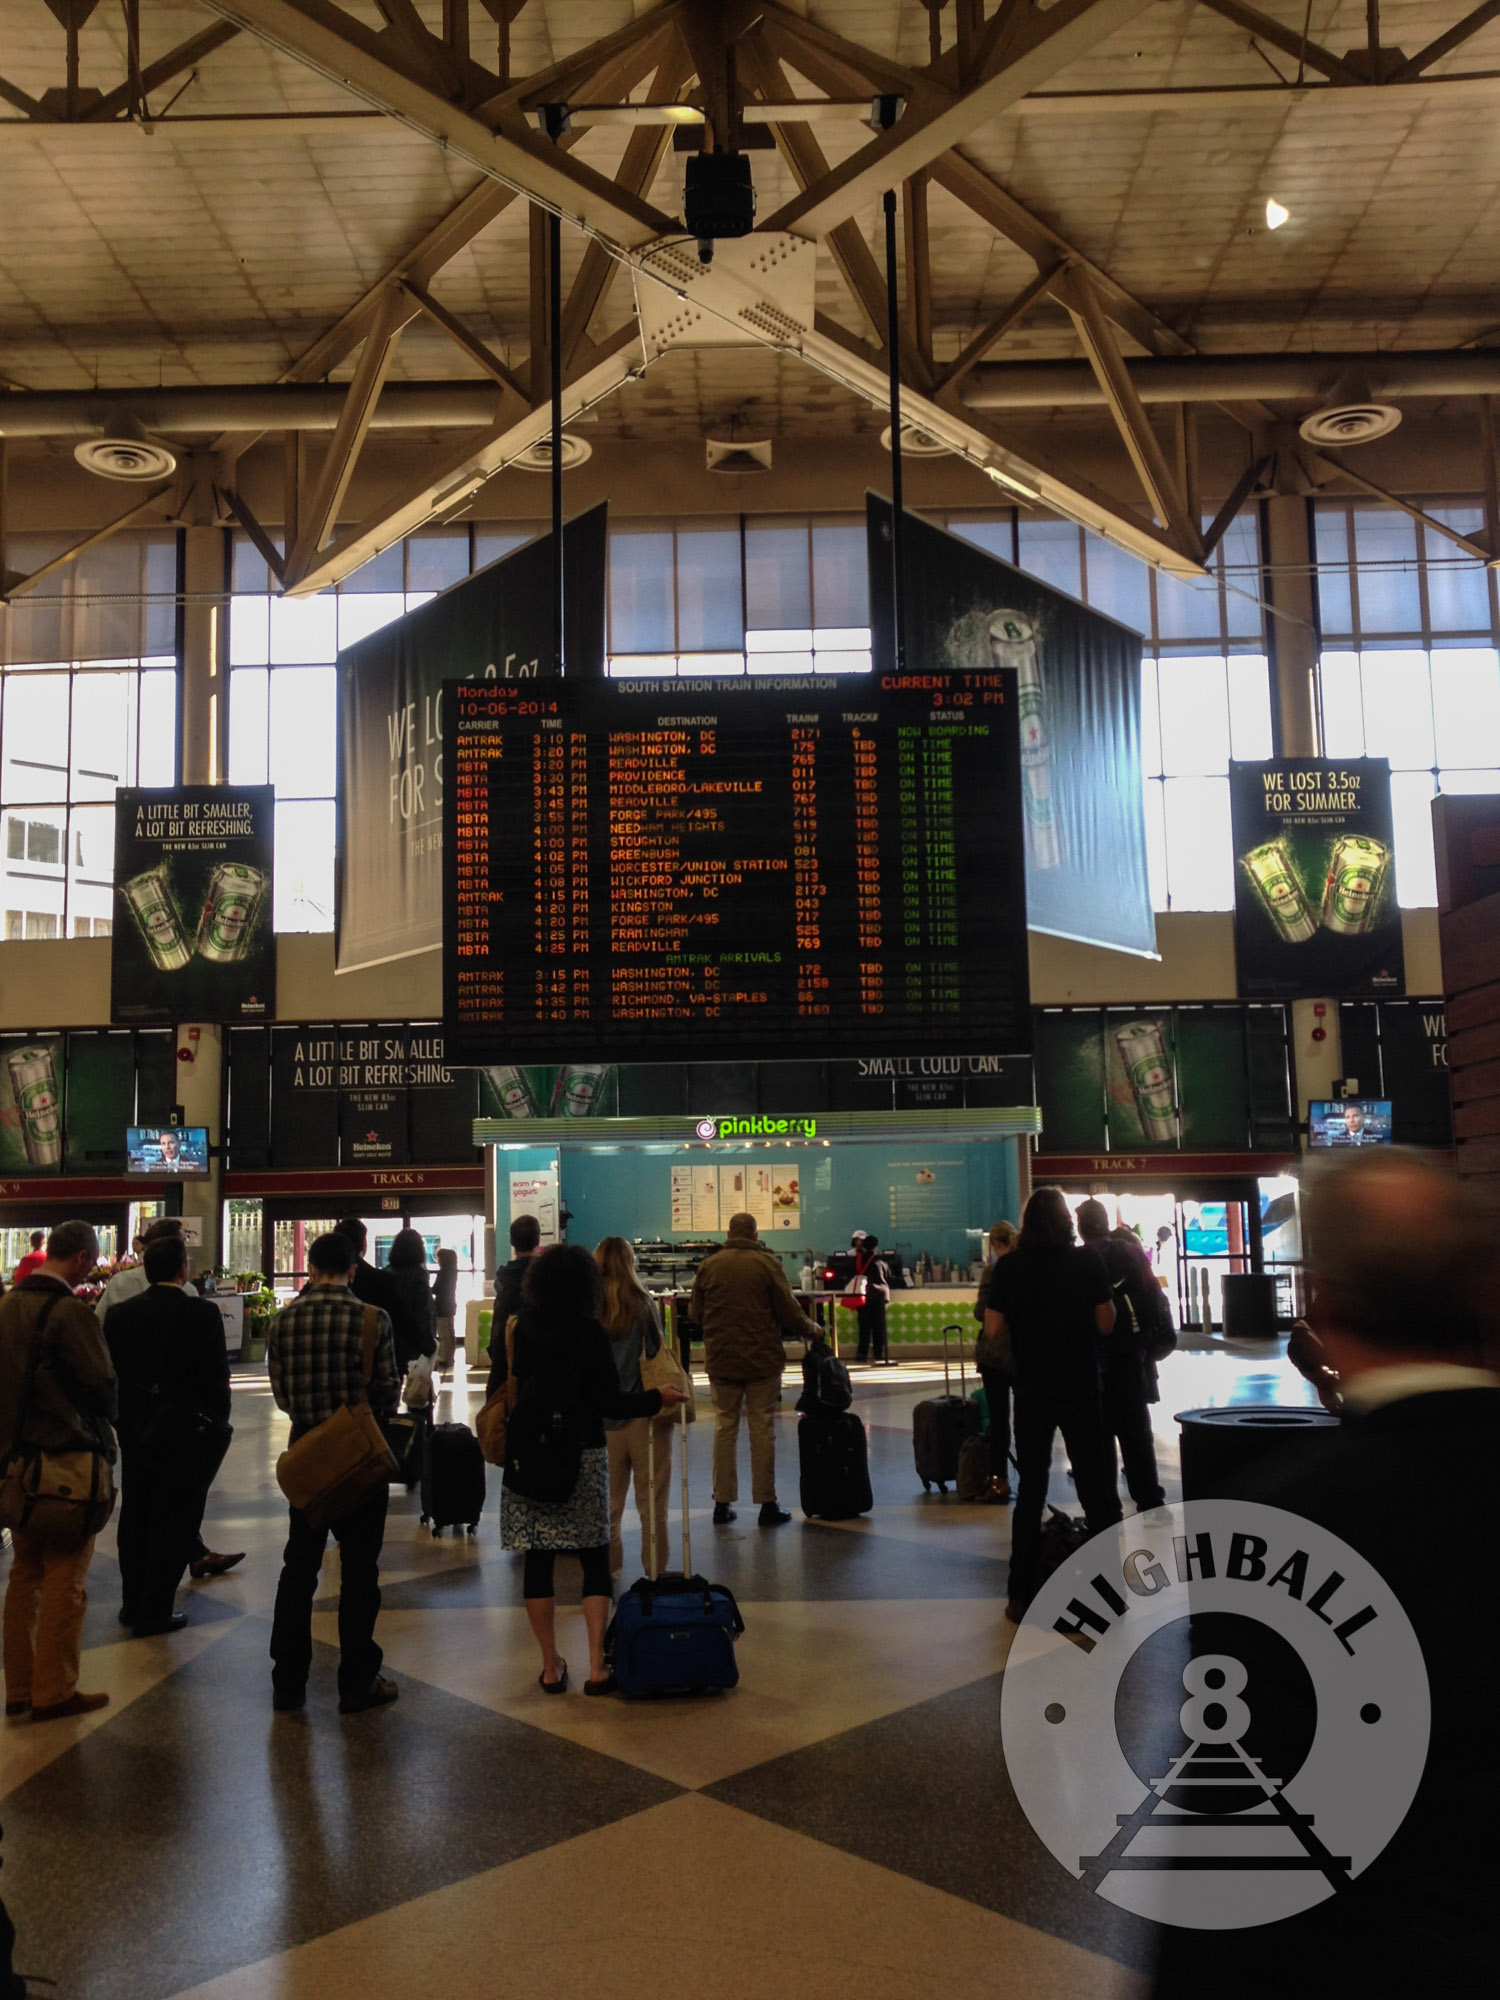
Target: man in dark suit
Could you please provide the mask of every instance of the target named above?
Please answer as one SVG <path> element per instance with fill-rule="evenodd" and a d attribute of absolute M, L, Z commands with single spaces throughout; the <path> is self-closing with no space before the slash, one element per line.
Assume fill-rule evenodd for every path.
<path fill-rule="evenodd" d="M 1418 1993 L 1465 1995 L 1490 1987 L 1500 1955 L 1499 1748 L 1492 1701 L 1500 1643 L 1500 1374 L 1493 1372 L 1500 1312 L 1500 1227 L 1478 1183 L 1462 1182 L 1416 1153 L 1371 1150 L 1327 1164 L 1310 1180 L 1302 1211 L 1314 1292 L 1309 1324 L 1343 1397 L 1343 1427 L 1309 1463 L 1241 1483 L 1242 1494 L 1320 1523 L 1362 1554 L 1389 1584 L 1410 1618 L 1425 1660 L 1432 1702 L 1427 1763 L 1412 1806 L 1387 1848 L 1346 1887 L 1298 1916 L 1249 1930 L 1163 1931 L 1157 2000 L 1238 2000 L 1282 1989 L 1405 2000 Z"/>
<path fill-rule="evenodd" d="M 144 1260 L 148 1289 L 108 1312 L 103 1329 L 120 1386 L 121 1497 L 117 1539 L 122 1585 L 121 1619 L 138 1637 L 170 1632 L 187 1625 L 187 1614 L 174 1611 L 175 1594 L 184 1570 L 197 1547 L 207 1495 L 230 1437 L 230 1375 L 221 1316 L 213 1303 L 186 1295 L 188 1249 L 181 1237 L 163 1237 L 147 1245 Z"/>

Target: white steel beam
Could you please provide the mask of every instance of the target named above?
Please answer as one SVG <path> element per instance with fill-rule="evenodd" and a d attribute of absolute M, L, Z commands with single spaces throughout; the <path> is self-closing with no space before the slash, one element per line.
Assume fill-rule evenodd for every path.
<path fill-rule="evenodd" d="M 326 0 L 201 0 L 203 4 L 263 42 L 321 74 L 467 161 L 482 173 L 553 210 L 576 225 L 629 246 L 640 245 L 677 227 L 675 220 L 577 159 L 571 159 L 552 142 L 526 125 L 519 110 L 500 110 L 500 130 L 395 67 L 389 52 L 369 30 Z M 647 20 L 635 25 L 642 35 L 648 31 Z"/>
<path fill-rule="evenodd" d="M 458 511 L 490 479 L 551 432 L 551 406 L 545 405 L 493 428 L 486 437 L 389 505 L 350 529 L 287 586 L 287 595 L 301 596 L 331 587 L 388 547 L 434 519 Z M 573 421 L 642 371 L 645 364 L 638 335 L 633 324 L 601 349 L 590 365 L 563 388 L 563 424 Z"/>

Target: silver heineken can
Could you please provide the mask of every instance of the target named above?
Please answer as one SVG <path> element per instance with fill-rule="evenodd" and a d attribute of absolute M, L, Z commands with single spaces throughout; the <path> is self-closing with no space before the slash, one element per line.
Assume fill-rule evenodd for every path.
<path fill-rule="evenodd" d="M 1378 914 L 1391 854 L 1386 845 L 1367 836 L 1347 835 L 1336 839 L 1331 850 L 1322 902 L 1321 922 L 1329 931 L 1343 935 L 1360 935 L 1372 929 Z"/>
<path fill-rule="evenodd" d="M 30 1047 L 14 1051 L 7 1057 L 10 1085 L 20 1117 L 22 1137 L 28 1162 L 36 1166 L 56 1166 L 61 1162 L 62 1142 L 59 1094 L 53 1052 L 48 1048 Z"/>
<path fill-rule="evenodd" d="M 1170 1060 L 1159 1024 L 1147 1019 L 1127 1024 L 1115 1032 L 1115 1039 L 1133 1095 L 1144 1138 L 1149 1141 L 1174 1141 L 1177 1136 L 1177 1113 Z"/>
<path fill-rule="evenodd" d="M 1315 934 L 1317 922 L 1304 889 L 1292 866 L 1285 842 L 1279 838 L 1253 849 L 1242 857 L 1242 863 L 1266 912 L 1283 940 L 1290 943 L 1307 941 Z"/>
<path fill-rule="evenodd" d="M 121 892 L 156 968 L 163 971 L 177 970 L 188 964 L 192 955 L 177 908 L 172 898 L 165 867 L 158 864 L 122 884 Z"/>
<path fill-rule="evenodd" d="M 200 919 L 196 945 L 198 955 L 211 962 L 232 963 L 244 957 L 250 948 L 267 886 L 266 872 L 244 864 L 222 863 L 213 870 Z"/>
<path fill-rule="evenodd" d="M 1040 671 L 1035 622 L 1025 614 L 1010 609 L 993 613 L 989 626 L 990 653 L 995 666 L 1016 671 L 1021 753 L 1024 817 L 1028 857 L 1039 870 L 1059 867 L 1061 856 L 1051 791 L 1051 751 L 1046 729 L 1045 692 Z"/>
<path fill-rule="evenodd" d="M 489 1066 L 485 1071 L 499 1099 L 504 1115 L 511 1118 L 525 1118 L 539 1115 L 539 1106 L 524 1071 L 514 1066 Z"/>
<path fill-rule="evenodd" d="M 564 1065 L 558 1069 L 551 1100 L 550 1116 L 586 1117 L 597 1113 L 609 1065 Z"/>

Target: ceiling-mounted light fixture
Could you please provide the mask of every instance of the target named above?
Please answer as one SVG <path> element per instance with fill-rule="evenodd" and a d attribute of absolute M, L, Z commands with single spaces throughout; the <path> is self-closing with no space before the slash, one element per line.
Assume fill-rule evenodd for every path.
<path fill-rule="evenodd" d="M 132 417 L 111 413 L 104 434 L 84 441 L 75 446 L 73 455 L 80 466 L 99 477 L 122 482 L 143 483 L 168 477 L 175 471 L 178 459 L 172 448 L 148 434 L 142 425 Z"/>
<path fill-rule="evenodd" d="M 953 447 L 915 424 L 903 423 L 901 434 L 901 445 L 903 456 L 914 457 L 932 457 L 951 454 Z M 892 428 L 889 424 L 881 431 L 880 443 L 888 452 L 891 448 Z"/>
<path fill-rule="evenodd" d="M 1265 220 L 1267 228 L 1273 231 L 1284 225 L 1290 218 L 1290 211 L 1274 197 L 1267 197 L 1265 205 Z"/>

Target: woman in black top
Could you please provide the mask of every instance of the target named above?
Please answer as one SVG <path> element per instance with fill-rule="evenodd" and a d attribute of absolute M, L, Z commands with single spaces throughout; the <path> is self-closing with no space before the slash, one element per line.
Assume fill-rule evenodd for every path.
<path fill-rule="evenodd" d="M 456 1251 L 448 1247 L 440 1247 L 437 1253 L 437 1273 L 433 1296 L 437 1341 L 436 1374 L 452 1371 L 455 1361 L 458 1260 Z"/>
<path fill-rule="evenodd" d="M 387 1262 L 388 1298 L 397 1366 L 404 1374 L 418 1355 L 433 1356 L 436 1352 L 436 1317 L 426 1261 L 426 1246 L 422 1236 L 415 1228 L 402 1228 L 393 1239 Z"/>
<path fill-rule="evenodd" d="M 523 1406 L 529 1383 L 547 1407 L 564 1412 L 578 1446 L 579 1470 L 572 1492 L 562 1500 L 537 1500 L 516 1490 L 508 1463 L 502 1493 L 501 1546 L 525 1553 L 523 1592 L 529 1621 L 542 1653 L 541 1687 L 548 1693 L 562 1694 L 568 1686 L 567 1664 L 556 1651 L 554 1567 L 557 1552 L 577 1553 L 583 1568 L 582 1603 L 588 1635 L 590 1667 L 585 1694 L 610 1694 L 616 1685 L 604 1662 L 603 1644 L 611 1600 L 608 1472 L 603 1419 L 652 1416 L 685 1400 L 675 1389 L 623 1392 L 608 1336 L 599 1320 L 600 1271 L 593 1257 L 582 1246 L 559 1244 L 528 1261 L 512 1346 L 516 1401 L 510 1421 L 510 1440 L 525 1436 L 528 1416 Z"/>
<path fill-rule="evenodd" d="M 1101 1406 L 1101 1338 L 1109 1335 L 1116 1319 L 1108 1276 L 1097 1253 L 1075 1245 L 1072 1217 L 1060 1189 L 1042 1187 L 1027 1203 L 1017 1247 L 994 1265 L 985 1315 L 985 1335 L 1009 1334 L 1014 1376 L 1014 1437 L 1020 1483 L 1013 1515 L 1008 1617 L 1018 1622 L 1040 1582 L 1037 1564 L 1055 1433 L 1061 1428 L 1089 1529 L 1094 1533 L 1121 1520 Z"/>

